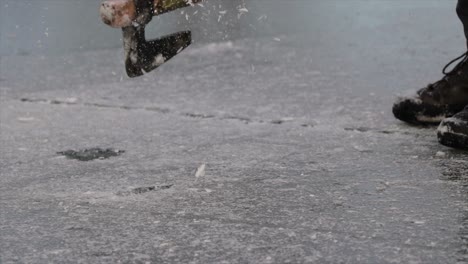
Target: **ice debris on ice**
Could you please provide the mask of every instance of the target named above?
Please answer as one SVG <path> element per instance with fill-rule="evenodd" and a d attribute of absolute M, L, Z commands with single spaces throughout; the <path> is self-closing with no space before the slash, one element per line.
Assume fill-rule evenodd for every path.
<path fill-rule="evenodd" d="M 195 174 L 196 179 L 197 178 L 205 176 L 205 174 L 206 164 L 203 164 L 199 166 Z"/>

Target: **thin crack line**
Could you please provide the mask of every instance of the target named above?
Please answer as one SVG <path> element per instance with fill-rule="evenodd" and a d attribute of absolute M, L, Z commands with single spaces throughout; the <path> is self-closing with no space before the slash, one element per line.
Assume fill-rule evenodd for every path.
<path fill-rule="evenodd" d="M 246 124 L 253 123 L 262 124 L 266 124 L 281 125 L 287 123 L 292 123 L 292 120 L 278 119 L 267 121 L 261 119 L 257 119 L 257 120 L 246 117 L 231 115 L 219 116 L 212 114 L 195 113 L 187 112 L 177 112 L 172 110 L 168 108 L 164 108 L 152 106 L 150 107 L 143 107 L 120 105 L 116 105 L 100 103 L 91 103 L 87 102 L 79 103 L 75 101 L 70 101 L 53 99 L 53 100 L 37 98 L 21 98 L 20 101 L 27 103 L 39 103 L 55 105 L 83 106 L 88 107 L 106 108 L 110 109 L 129 110 L 141 110 L 160 113 L 163 114 L 172 114 L 190 118 L 195 119 L 207 119 L 230 120 L 234 120 L 242 122 Z M 301 127 L 312 127 L 315 125 L 309 124 L 304 124 L 300 124 Z"/>

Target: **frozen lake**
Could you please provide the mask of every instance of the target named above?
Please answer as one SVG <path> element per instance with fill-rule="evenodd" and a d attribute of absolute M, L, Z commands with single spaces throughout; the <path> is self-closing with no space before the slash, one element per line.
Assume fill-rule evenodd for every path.
<path fill-rule="evenodd" d="M 156 35 L 189 26 L 195 31 L 196 43 L 156 71 L 136 79 L 125 78 L 118 30 L 107 29 L 97 18 L 96 1 L 29 1 L 29 9 L 22 9 L 28 2 L 2 0 L 1 27 L 2 56 L 0 62 L 0 212 L 0 263 L 7 263 L 409 263 L 463 263 L 467 262 L 467 153 L 439 146 L 434 129 L 408 126 L 394 119 L 390 110 L 396 95 L 402 91 L 418 88 L 439 77 L 441 66 L 464 50 L 464 40 L 451 1 L 253 1 L 245 6 L 251 11 L 239 20 L 235 10 L 231 21 L 223 25 L 218 2 L 210 1 L 205 8 L 217 7 L 206 21 L 195 15 L 193 23 L 187 25 L 185 14 L 175 14 L 162 24 L 155 23 L 150 33 Z M 68 159 L 61 154 L 98 146 L 110 157 L 88 161 Z M 185 21 L 180 25 L 170 26 L 177 17 Z"/>

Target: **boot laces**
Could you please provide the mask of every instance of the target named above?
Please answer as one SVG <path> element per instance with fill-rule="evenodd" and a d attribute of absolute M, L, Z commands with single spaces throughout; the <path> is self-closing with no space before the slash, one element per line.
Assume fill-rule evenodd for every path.
<path fill-rule="evenodd" d="M 462 74 L 462 68 L 466 65 L 468 65 L 468 52 L 463 53 L 463 54 L 449 62 L 443 69 L 442 72 L 445 76 L 440 80 L 434 83 L 429 85 L 427 89 L 432 90 L 441 85 L 443 86 L 441 87 L 446 87 L 447 82 L 448 84 L 449 77 Z M 457 62 L 458 60 L 459 62 L 450 70 L 448 70 L 450 66 Z"/>
<path fill-rule="evenodd" d="M 468 61 L 468 52 L 465 52 L 465 53 L 456 58 L 451 61 L 443 68 L 442 73 L 447 76 L 458 74 L 459 74 L 459 72 L 465 65 Z M 452 70 L 448 71 L 448 68 L 457 61 L 461 61 L 459 63 L 452 68 Z"/>

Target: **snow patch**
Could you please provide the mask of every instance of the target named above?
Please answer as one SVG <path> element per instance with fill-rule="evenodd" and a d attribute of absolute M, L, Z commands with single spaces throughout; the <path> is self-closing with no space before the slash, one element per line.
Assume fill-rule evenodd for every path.
<path fill-rule="evenodd" d="M 438 130 L 437 128 L 438 133 L 444 135 L 442 134 L 450 133 L 451 131 L 449 127 L 445 125 L 441 124 L 438 128 Z"/>
<path fill-rule="evenodd" d="M 443 135 L 448 133 L 453 135 L 466 136 L 466 134 L 454 132 L 449 126 L 445 125 L 445 122 L 440 124 L 437 130 L 438 134 Z M 446 121 L 456 125 L 458 126 L 462 126 L 467 124 L 463 124 L 461 123 L 466 123 L 462 121 L 455 118 L 447 118 Z"/>
<path fill-rule="evenodd" d="M 420 115 L 416 115 L 416 119 L 420 122 L 429 123 L 435 123 L 440 122 L 447 117 L 444 115 L 432 116 L 428 116 L 421 114 Z"/>

